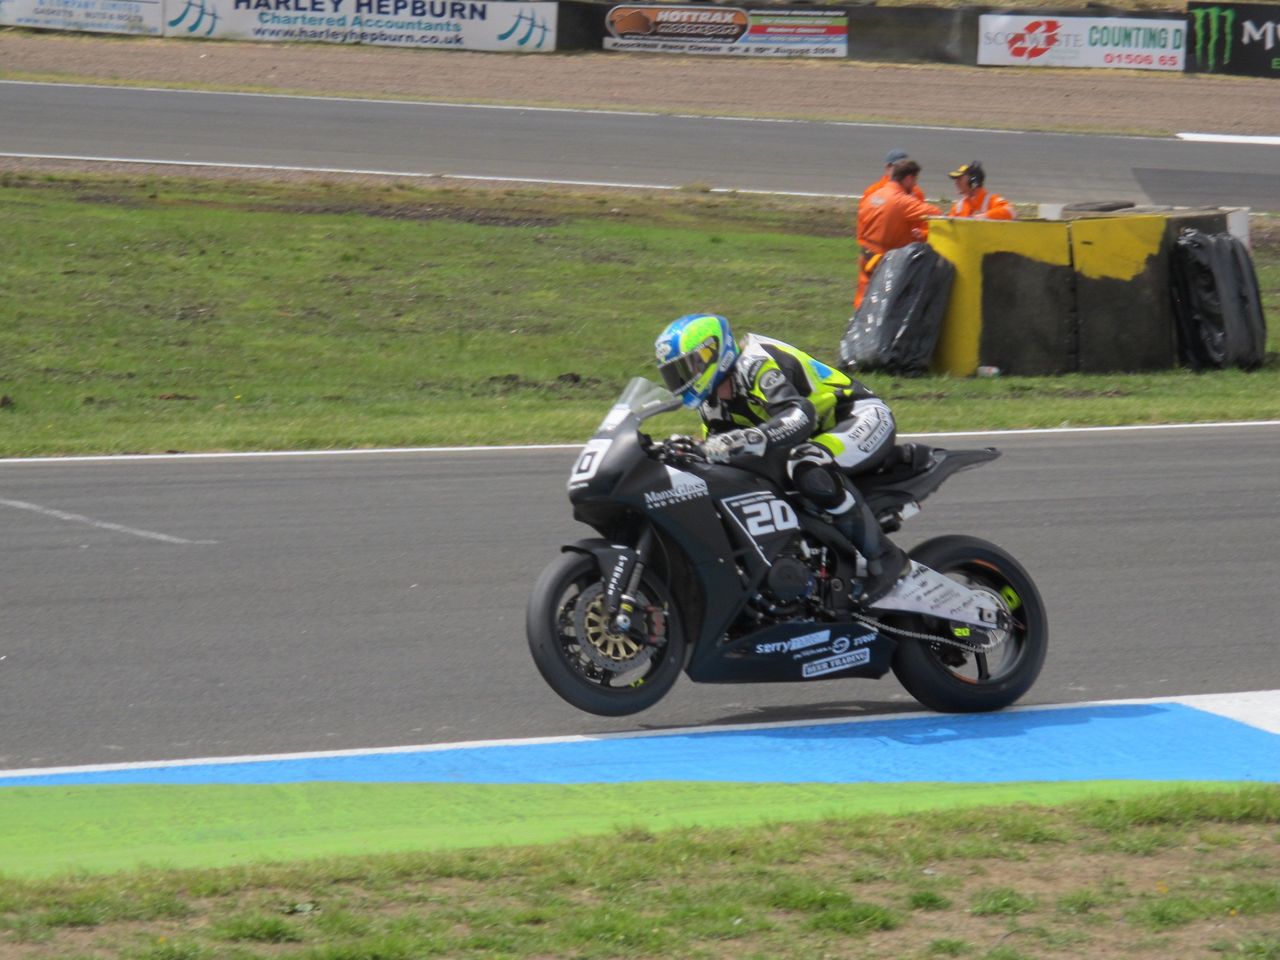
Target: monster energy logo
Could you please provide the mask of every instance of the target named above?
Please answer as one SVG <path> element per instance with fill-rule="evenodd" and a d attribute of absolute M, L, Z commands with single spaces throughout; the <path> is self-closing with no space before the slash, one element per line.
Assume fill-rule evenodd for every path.
<path fill-rule="evenodd" d="M 1234 27 L 1236 14 L 1234 8 L 1213 6 L 1198 8 L 1190 11 L 1194 19 L 1195 41 L 1194 47 L 1197 63 L 1211 72 L 1215 71 L 1219 65 L 1217 58 L 1221 41 L 1221 66 L 1231 62 Z"/>

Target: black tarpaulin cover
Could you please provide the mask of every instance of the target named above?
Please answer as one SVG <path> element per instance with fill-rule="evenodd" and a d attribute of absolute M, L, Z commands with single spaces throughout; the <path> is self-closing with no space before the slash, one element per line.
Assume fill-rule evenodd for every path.
<path fill-rule="evenodd" d="M 1251 257 L 1244 243 L 1230 234 L 1208 234 L 1188 228 L 1180 234 L 1176 242 L 1171 273 L 1173 299 L 1180 355 L 1183 362 L 1194 369 L 1237 367 L 1251 369 L 1260 366 L 1265 359 L 1266 329 L 1258 284 Z"/>
<path fill-rule="evenodd" d="M 938 339 L 954 273 L 954 266 L 925 243 L 918 242 L 885 253 L 873 273 L 861 306 L 851 320 L 840 345 L 841 360 L 846 366 L 905 374 L 926 373 Z"/>

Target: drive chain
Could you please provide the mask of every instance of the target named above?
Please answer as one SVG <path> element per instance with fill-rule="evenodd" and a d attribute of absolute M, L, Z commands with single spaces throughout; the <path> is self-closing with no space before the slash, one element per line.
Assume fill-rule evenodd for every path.
<path fill-rule="evenodd" d="M 880 632 L 928 642 L 957 647 L 969 653 L 987 653 L 1001 645 L 1008 637 L 1007 631 L 979 631 L 986 636 L 986 641 L 981 643 L 963 641 L 957 638 L 940 636 L 888 625 L 865 615 L 854 614 L 853 619 Z"/>

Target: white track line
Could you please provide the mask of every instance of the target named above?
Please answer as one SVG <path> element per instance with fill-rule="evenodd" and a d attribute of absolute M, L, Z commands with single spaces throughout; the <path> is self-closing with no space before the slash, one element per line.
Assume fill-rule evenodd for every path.
<path fill-rule="evenodd" d="M 1190 707 L 1223 716 L 1275 734 L 1280 734 L 1280 691 L 1273 690 L 1232 694 L 1197 695 L 1176 698 L 1178 702 Z"/>
<path fill-rule="evenodd" d="M 0 464 L 102 462 L 245 459 L 285 457 L 333 457 L 376 455 L 482 453 L 505 452 L 531 452 L 553 450 L 579 450 L 583 443 L 556 444 L 505 446 L 464 446 L 307 450 L 223 452 L 62 456 L 26 458 L 0 458 Z"/>
<path fill-rule="evenodd" d="M 1201 133 L 1177 133 L 1176 137 L 1181 140 L 1196 142 L 1225 143 L 1248 145 L 1259 145 L 1280 146 L 1280 136 L 1256 136 Z"/>
<path fill-rule="evenodd" d="M 0 158 L 31 159 L 203 168 L 312 173 L 331 175 L 353 175 L 435 180 L 450 180 L 485 183 L 508 183 L 658 191 L 676 191 L 684 189 L 683 184 L 659 184 L 503 176 L 493 176 L 324 167 L 202 161 L 181 161 L 166 159 L 79 155 L 60 155 L 0 152 Z M 804 191 L 770 191 L 744 188 L 710 187 L 698 191 L 713 194 L 740 194 L 818 198 L 851 199 L 854 194 L 835 194 Z"/>
<path fill-rule="evenodd" d="M 1130 431 L 1152 431 L 1215 428 L 1280 427 L 1280 420 L 1260 420 L 1258 421 L 1241 421 L 1163 424 L 1146 424 L 1102 426 L 1041 428 L 1010 429 L 1004 430 L 978 430 L 943 432 L 924 434 L 904 434 L 901 436 L 912 436 L 941 438 L 983 436 L 1048 435 L 1074 433 L 1100 433 Z"/>
<path fill-rule="evenodd" d="M 391 755 L 471 749 L 590 742 L 620 739 L 670 737 L 725 732 L 788 729 L 842 724 L 904 721 L 931 718 L 944 722 L 947 716 L 925 711 L 907 713 L 746 724 L 731 724 L 594 734 L 486 740 L 404 746 L 260 755 L 249 755 L 0 770 L 0 782 L 7 778 L 248 763 L 265 763 L 378 755 Z M 1140 704 L 1173 703 L 1216 714 L 1271 733 L 1280 734 L 1280 690 L 1230 694 L 1178 696 L 1044 705 L 1027 705 L 1008 708 L 1003 713 L 1064 710 Z"/>
<path fill-rule="evenodd" d="M 218 542 L 213 540 L 190 540 L 161 533 L 122 525 L 19 500 L 0 499 L 0 506 L 23 510 L 64 521 L 80 523 L 100 529 L 122 533 L 142 538 L 178 545 L 213 544 Z"/>
<path fill-rule="evenodd" d="M 130 454 L 0 458 L 0 465 L 96 462 L 157 462 L 175 460 L 211 460 L 291 457 L 333 457 L 379 455 L 484 453 L 580 450 L 583 444 L 579 442 L 559 444 L 451 446 L 353 449 L 175 453 L 169 454 Z M 1018 436 L 1049 436 L 1062 434 L 1213 429 L 1230 429 L 1280 426 L 1280 420 L 1194 423 L 980 430 L 927 433 L 899 434 L 903 438 L 946 438 Z"/>

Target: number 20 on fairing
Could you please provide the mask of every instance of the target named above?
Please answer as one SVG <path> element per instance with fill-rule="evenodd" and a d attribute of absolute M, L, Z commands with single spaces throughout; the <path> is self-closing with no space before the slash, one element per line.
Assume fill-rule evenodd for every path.
<path fill-rule="evenodd" d="M 777 499 L 742 506 L 742 512 L 749 533 L 754 537 L 764 536 L 782 531 L 799 527 L 798 519 L 792 507 L 784 501 Z"/>
<path fill-rule="evenodd" d="M 731 498 L 722 502 L 733 511 L 750 536 L 757 539 L 788 530 L 800 528 L 798 518 L 790 504 L 776 497 L 751 494 L 743 498 Z"/>

